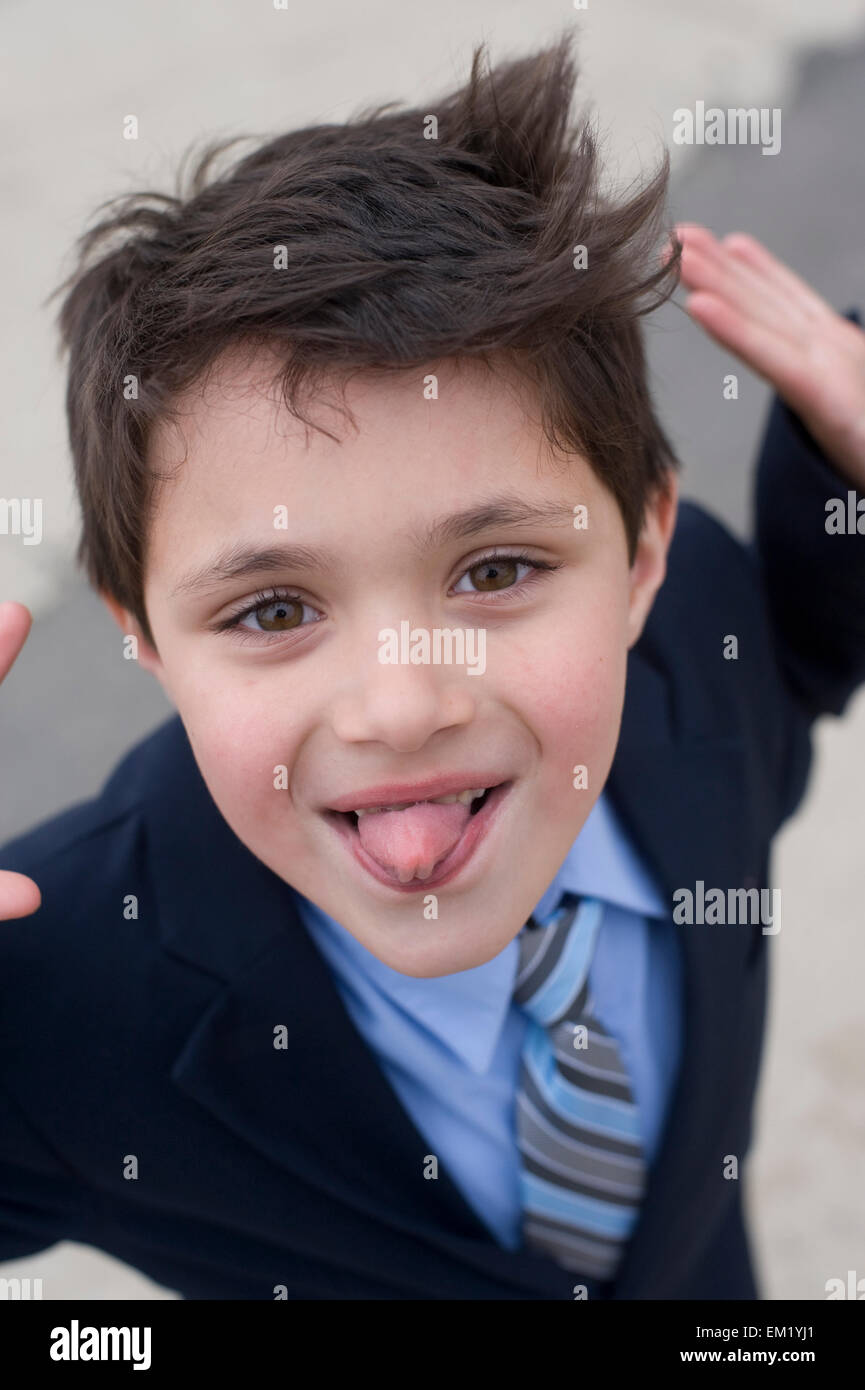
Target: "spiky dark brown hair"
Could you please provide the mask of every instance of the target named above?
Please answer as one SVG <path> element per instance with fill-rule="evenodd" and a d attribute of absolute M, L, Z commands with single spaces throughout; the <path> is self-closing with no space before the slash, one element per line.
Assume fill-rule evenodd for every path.
<path fill-rule="evenodd" d="M 182 161 L 175 196 L 148 191 L 111 199 L 96 212 L 110 211 L 78 239 L 76 269 L 53 293 L 64 295 L 57 320 L 68 357 L 67 417 L 83 524 L 77 556 L 92 584 L 128 608 L 153 643 L 144 602 L 146 543 L 155 479 L 146 457 L 153 427 L 173 415 L 175 398 L 198 379 L 227 348 L 268 343 L 277 351 L 283 398 L 292 413 L 316 427 L 302 407 L 304 385 L 360 368 L 416 369 L 444 357 L 515 361 L 537 387 L 543 432 L 554 448 L 581 453 L 618 501 L 632 559 L 648 500 L 678 466 L 650 400 L 640 320 L 675 288 L 679 250 L 665 263 L 657 257 L 670 164 L 666 152 L 656 172 L 622 196 L 603 189 L 597 137 L 588 118 L 570 119 L 576 71 L 568 32 L 546 49 L 490 68 L 483 43 L 476 49 L 466 85 L 420 107 L 390 102 L 346 121 L 291 131 L 260 145 L 217 174 L 217 161 L 241 137 L 209 143 L 195 159 L 185 186 Z M 587 250 L 586 268 L 575 268 L 575 246 Z M 138 396 L 129 400 L 123 383 L 134 374 Z M 275 247 L 284 247 L 284 268 L 275 268 Z"/>

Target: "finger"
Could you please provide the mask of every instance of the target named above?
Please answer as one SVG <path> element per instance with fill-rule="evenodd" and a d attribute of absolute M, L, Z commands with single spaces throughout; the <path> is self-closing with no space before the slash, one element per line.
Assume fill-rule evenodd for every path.
<path fill-rule="evenodd" d="M 661 258 L 664 262 L 672 256 L 677 242 L 681 243 L 683 248 L 690 245 L 698 247 L 703 244 L 707 245 L 715 241 L 713 234 L 707 229 L 699 224 L 689 223 L 676 223 L 673 229 L 673 235 L 667 239 L 662 248 Z"/>
<path fill-rule="evenodd" d="M 754 270 L 722 254 L 717 256 L 688 246 L 682 256 L 682 279 L 688 289 L 708 292 L 724 299 L 743 316 L 781 333 L 802 332 L 808 321 L 801 308 L 791 297 L 763 278 Z"/>
<path fill-rule="evenodd" d="M 760 243 L 741 234 L 731 234 L 722 240 L 716 238 L 704 228 L 695 227 L 688 232 L 685 243 L 689 265 L 698 273 L 701 266 L 714 266 L 716 275 L 721 275 L 729 286 L 736 285 L 742 295 L 755 296 L 767 304 L 771 301 L 780 309 L 798 313 L 802 321 L 811 316 L 810 307 L 807 316 L 803 311 L 807 306 L 798 294 L 791 297 L 790 286 L 775 274 L 765 260 L 737 252 L 740 237 L 758 248 Z M 779 266 L 764 248 L 760 248 L 767 259 Z"/>
<path fill-rule="evenodd" d="M 675 232 L 679 239 L 695 246 L 718 247 L 719 243 L 713 232 L 702 224 L 689 222 L 675 223 Z"/>
<path fill-rule="evenodd" d="M 10 920 L 30 915 L 41 907 L 41 893 L 36 883 L 25 875 L 12 871 L 0 871 L 0 920 Z"/>
<path fill-rule="evenodd" d="M 745 233 L 731 233 L 723 238 L 723 246 L 742 263 L 747 264 L 774 283 L 780 292 L 795 296 L 811 318 L 827 313 L 834 313 L 832 306 L 814 291 L 808 283 L 777 258 L 755 238 Z"/>
<path fill-rule="evenodd" d="M 738 356 L 755 371 L 772 382 L 780 394 L 795 388 L 801 366 L 799 346 L 795 335 L 785 336 L 741 314 L 723 298 L 715 294 L 701 291 L 690 295 L 685 305 L 686 311 L 722 346 Z"/>
<path fill-rule="evenodd" d="M 25 641 L 31 627 L 32 617 L 27 608 L 16 601 L 6 600 L 0 604 L 0 684 L 5 677 L 18 655 Z"/>
<path fill-rule="evenodd" d="M 720 241 L 709 229 L 699 224 L 678 224 L 676 230 L 683 245 L 683 258 L 686 253 L 690 258 L 701 256 L 722 265 L 725 260 L 725 254 Z"/>

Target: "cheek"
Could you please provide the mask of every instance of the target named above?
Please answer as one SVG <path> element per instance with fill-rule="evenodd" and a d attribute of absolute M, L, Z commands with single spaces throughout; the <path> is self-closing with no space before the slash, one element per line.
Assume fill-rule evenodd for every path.
<path fill-rule="evenodd" d="M 593 758 L 610 761 L 618 734 L 627 666 L 627 646 L 624 609 L 613 588 L 597 603 L 586 602 L 584 594 L 565 604 L 531 635 L 531 640 L 510 653 L 506 665 L 498 674 L 497 686 L 505 700 L 511 699 L 538 741 L 545 756 L 569 758 L 572 752 L 583 754 L 581 762 Z"/>
<path fill-rule="evenodd" d="M 285 814 L 285 799 L 289 792 L 276 784 L 282 767 L 286 770 L 281 779 L 289 785 L 295 746 L 301 735 L 292 733 L 292 720 L 285 711 L 278 712 L 264 682 L 256 679 L 242 679 L 232 684 L 222 677 L 214 689 L 187 684 L 177 702 L 197 762 L 212 795 L 235 829 L 253 820 L 257 822 Z"/>
<path fill-rule="evenodd" d="M 599 788 L 607 776 L 617 741 L 622 709 L 626 666 L 623 653 L 616 647 L 602 651 L 595 649 L 584 653 L 574 652 L 554 672 L 550 671 L 537 707 L 535 725 L 545 765 L 544 782 L 552 796 L 555 788 L 561 788 L 565 800 L 570 801 L 573 773 L 576 765 L 586 766 L 589 789 Z"/>

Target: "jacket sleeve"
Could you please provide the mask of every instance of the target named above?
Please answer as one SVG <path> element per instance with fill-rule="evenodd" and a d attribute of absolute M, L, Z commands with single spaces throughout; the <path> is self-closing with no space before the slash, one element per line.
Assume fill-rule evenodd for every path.
<path fill-rule="evenodd" d="M 776 659 L 790 694 L 785 777 L 784 817 L 792 812 L 801 796 L 807 774 L 809 734 L 814 720 L 824 714 L 841 715 L 858 687 L 865 681 L 865 496 L 831 465 L 801 421 L 778 397 L 774 398 L 759 453 L 755 481 L 755 533 L 750 549 L 761 576 L 776 643 Z M 827 502 L 842 498 L 845 516 L 861 517 L 862 535 L 855 528 L 839 535 L 827 530 Z M 846 316 L 859 324 L 855 309 Z"/>
<path fill-rule="evenodd" d="M 43 892 L 43 903 L 36 913 L 23 919 L 0 922 L 0 1262 L 17 1259 L 49 1247 L 64 1239 L 90 1243 L 101 1211 L 97 1193 L 51 1140 L 51 1116 L 41 1112 L 51 1102 L 40 1098 L 30 1079 L 33 1056 L 41 1049 L 74 1045 L 60 1028 L 52 1042 L 50 1015 L 59 972 L 62 983 L 64 966 L 44 975 L 36 968 L 41 957 L 53 958 L 50 903 L 53 897 L 65 903 L 65 882 L 56 880 L 58 858 L 50 847 L 51 824 L 0 847 L 0 866 L 34 877 Z"/>
<path fill-rule="evenodd" d="M 6 1089 L 0 1084 L 0 1264 L 47 1248 L 64 1239 L 87 1241 L 93 1197 L 86 1187 L 44 1141 Z"/>

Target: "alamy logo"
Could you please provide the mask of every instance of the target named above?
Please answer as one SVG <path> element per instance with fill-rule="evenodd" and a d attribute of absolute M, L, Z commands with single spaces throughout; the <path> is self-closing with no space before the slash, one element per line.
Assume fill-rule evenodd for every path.
<path fill-rule="evenodd" d="M 0 534 L 5 535 L 9 534 L 22 536 L 24 545 L 40 544 L 42 537 L 42 498 L 4 498 L 0 497 Z"/>
<path fill-rule="evenodd" d="M 379 648 L 378 659 L 381 664 L 446 664 L 467 665 L 469 675 L 480 675 L 485 671 L 485 629 L 412 629 L 409 621 L 401 620 L 399 631 L 392 628 L 382 629 L 378 634 Z"/>
<path fill-rule="evenodd" d="M 847 1282 L 838 1277 L 828 1279 L 825 1284 L 826 1297 L 828 1301 L 839 1300 L 848 1300 L 861 1301 L 865 1300 L 865 1278 L 858 1279 L 856 1270 L 847 1270 Z"/>
<path fill-rule="evenodd" d="M 731 108 L 726 111 L 715 107 L 707 108 L 702 100 L 697 100 L 694 111 L 687 108 L 678 108 L 673 114 L 673 141 L 680 145 L 762 144 L 762 155 L 775 155 L 781 150 L 781 108 Z"/>
<path fill-rule="evenodd" d="M 42 1278 L 26 1278 L 22 1279 L 15 1277 L 13 1278 L 0 1278 L 0 1301 L 13 1300 L 42 1300 Z"/>
<path fill-rule="evenodd" d="M 57 1326 L 51 1332 L 50 1358 L 59 1361 L 132 1361 L 134 1371 L 149 1369 L 151 1364 L 151 1327 L 102 1327 L 88 1326 L 80 1327 L 77 1319 L 73 1319 L 69 1327 Z"/>
<path fill-rule="evenodd" d="M 825 529 L 828 534 L 856 534 L 865 535 L 865 498 L 857 498 L 857 493 L 852 489 L 847 492 L 846 501 L 842 498 L 829 498 L 825 504 Z"/>
<path fill-rule="evenodd" d="M 775 920 L 777 915 L 777 901 L 780 896 L 780 889 L 737 888 L 725 890 L 718 888 L 705 889 L 704 881 L 698 880 L 693 888 L 677 888 L 673 894 L 673 920 L 675 924 L 722 925 L 743 925 L 763 923 L 762 934 L 777 934 L 781 924 Z"/>

